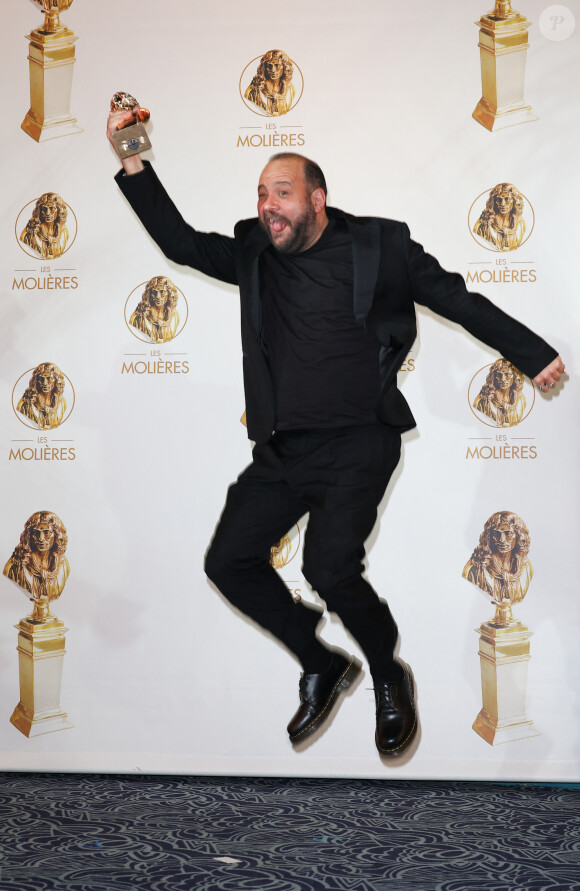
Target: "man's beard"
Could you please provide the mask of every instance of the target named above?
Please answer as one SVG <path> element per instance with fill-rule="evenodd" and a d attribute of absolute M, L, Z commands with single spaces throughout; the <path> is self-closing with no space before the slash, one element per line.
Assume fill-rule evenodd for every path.
<path fill-rule="evenodd" d="M 274 248 L 281 253 L 288 254 L 292 254 L 299 253 L 307 247 L 312 238 L 316 223 L 316 212 L 312 206 L 308 205 L 301 216 L 292 223 L 285 216 L 278 214 L 267 214 L 265 222 L 259 221 L 262 228 L 268 236 Z M 284 232 L 290 231 L 290 237 L 286 238 L 283 244 L 278 244 L 274 239 L 267 221 L 272 220 L 281 220 L 286 223 L 287 228 Z"/>

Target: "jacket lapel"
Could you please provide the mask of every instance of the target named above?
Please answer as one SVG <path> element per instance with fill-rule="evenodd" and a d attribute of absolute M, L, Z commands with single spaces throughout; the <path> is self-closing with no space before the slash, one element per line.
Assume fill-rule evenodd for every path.
<path fill-rule="evenodd" d="M 346 221 L 353 241 L 353 270 L 354 314 L 357 322 L 363 324 L 369 313 L 372 305 L 378 276 L 380 253 L 380 226 L 378 220 L 372 219 L 363 222 L 347 217 Z"/>
<path fill-rule="evenodd" d="M 246 286 L 242 292 L 247 304 L 248 321 L 255 336 L 259 337 L 262 324 L 262 309 L 259 288 L 259 259 L 261 254 L 268 246 L 270 242 L 268 238 L 256 221 L 255 225 L 251 228 L 243 246 L 242 257 L 244 277 Z"/>
<path fill-rule="evenodd" d="M 378 276 L 380 256 L 380 237 L 381 233 L 379 221 L 375 218 L 357 218 L 347 214 L 335 208 L 328 207 L 327 211 L 329 218 L 340 218 L 346 221 L 349 233 L 352 239 L 353 249 L 353 304 L 355 319 L 359 324 L 363 324 L 369 313 L 372 305 Z"/>

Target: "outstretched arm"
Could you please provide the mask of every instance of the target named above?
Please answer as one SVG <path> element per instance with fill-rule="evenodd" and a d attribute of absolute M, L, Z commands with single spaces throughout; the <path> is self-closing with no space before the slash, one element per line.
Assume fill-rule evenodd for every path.
<path fill-rule="evenodd" d="M 233 284 L 238 284 L 235 260 L 235 243 L 233 238 L 216 233 L 198 232 L 185 221 L 159 180 L 149 162 L 144 162 L 138 154 L 121 160 L 123 168 L 115 178 L 122 191 L 148 232 L 168 258 L 178 263 L 190 266 L 214 278 Z M 107 124 L 107 136 L 117 151 L 112 138 L 114 132 L 134 120 L 134 110 L 110 113 Z"/>
<path fill-rule="evenodd" d="M 435 258 L 425 252 L 421 246 L 410 239 L 407 227 L 403 227 L 406 244 L 408 272 L 415 301 L 428 307 L 440 315 L 460 324 L 477 338 L 495 349 L 533 380 L 543 390 L 555 385 L 565 370 L 563 363 L 556 350 L 540 337 L 480 294 L 467 291 L 463 278 L 458 274 L 445 271 Z"/>

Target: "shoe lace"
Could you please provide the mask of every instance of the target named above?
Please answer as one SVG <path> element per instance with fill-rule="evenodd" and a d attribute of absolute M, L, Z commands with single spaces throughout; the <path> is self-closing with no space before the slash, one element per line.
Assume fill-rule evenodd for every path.
<path fill-rule="evenodd" d="M 375 686 L 376 707 L 388 710 L 395 710 L 396 706 L 396 697 L 393 695 L 397 688 L 396 684 L 382 683 L 382 684 Z"/>

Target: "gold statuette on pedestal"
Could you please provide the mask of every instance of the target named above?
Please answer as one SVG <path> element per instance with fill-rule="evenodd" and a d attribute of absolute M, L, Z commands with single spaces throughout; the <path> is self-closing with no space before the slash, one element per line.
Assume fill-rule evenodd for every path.
<path fill-rule="evenodd" d="M 533 569 L 528 557 L 530 538 L 527 527 L 521 518 L 512 512 L 502 510 L 492 515 L 486 522 L 478 544 L 462 572 L 462 576 L 489 595 L 496 608 L 494 617 L 476 629 L 480 635 L 479 649 L 483 706 L 473 725 L 475 732 L 491 745 L 539 735 L 532 722 L 526 715 L 525 708 L 528 663 L 530 659 L 529 628 L 513 618 L 512 605 L 524 599 L 533 575 Z"/>
<path fill-rule="evenodd" d="M 473 113 L 473 118 L 490 131 L 538 119 L 524 99 L 524 84 L 529 22 L 525 17 L 512 10 L 510 0 L 496 0 L 494 10 L 483 15 L 477 23 L 480 27 L 479 40 L 482 88 L 482 96 Z"/>
<path fill-rule="evenodd" d="M 68 9 L 74 0 L 35 0 L 45 13 L 43 26 L 35 29 L 27 37 L 30 42 L 29 53 L 30 107 L 21 126 L 24 131 L 38 142 L 82 132 L 70 110 L 70 106 L 76 38 L 72 31 L 60 23 L 60 12 Z"/>
<path fill-rule="evenodd" d="M 53 512 L 39 510 L 27 520 L 19 542 L 2 573 L 23 589 L 34 604 L 32 613 L 17 624 L 20 686 L 20 700 L 11 717 L 11 723 L 27 737 L 73 727 L 60 705 L 60 695 L 66 630 L 63 623 L 50 613 L 50 603 L 60 597 L 69 575 L 69 563 L 65 556 L 67 536 L 63 523 Z"/>

